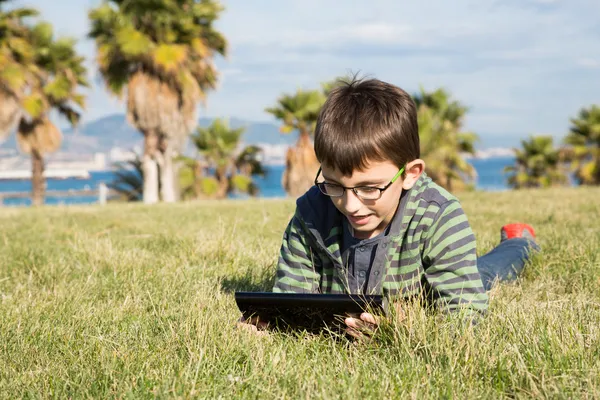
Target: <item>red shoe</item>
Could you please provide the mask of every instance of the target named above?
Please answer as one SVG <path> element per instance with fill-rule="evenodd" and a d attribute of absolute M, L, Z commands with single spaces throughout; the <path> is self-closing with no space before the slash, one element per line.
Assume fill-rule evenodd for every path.
<path fill-rule="evenodd" d="M 505 225 L 501 229 L 501 241 L 514 238 L 519 238 L 524 237 L 535 241 L 535 231 L 530 225 L 522 223 L 514 223 Z"/>

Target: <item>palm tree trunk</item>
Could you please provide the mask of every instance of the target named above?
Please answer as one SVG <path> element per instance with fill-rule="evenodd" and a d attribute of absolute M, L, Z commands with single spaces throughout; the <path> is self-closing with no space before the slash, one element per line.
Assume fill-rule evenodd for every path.
<path fill-rule="evenodd" d="M 202 162 L 200 161 L 196 161 L 196 163 L 194 167 L 194 195 L 196 199 L 200 198 L 202 195 L 202 187 L 201 183 L 202 179 L 204 176 L 204 166 Z"/>
<path fill-rule="evenodd" d="M 45 180 L 43 175 L 44 169 L 44 165 L 43 158 L 40 152 L 32 148 L 31 156 L 32 162 L 32 206 L 39 206 L 43 205 L 44 201 L 45 191 Z"/>
<path fill-rule="evenodd" d="M 298 197 L 305 193 L 313 185 L 314 179 L 318 169 L 318 163 L 308 131 L 300 132 L 298 141 L 295 147 L 288 150 L 286 157 L 286 169 L 282 178 L 282 184 L 289 196 Z"/>
<path fill-rule="evenodd" d="M 0 87 L 0 141 L 6 138 L 13 130 L 19 120 L 21 114 L 19 105 L 15 98 Z"/>
<path fill-rule="evenodd" d="M 227 175 L 227 167 L 217 167 L 215 175 L 219 185 L 216 195 L 216 199 L 224 199 L 227 197 L 227 193 L 229 188 L 229 181 Z"/>
<path fill-rule="evenodd" d="M 162 151 L 161 156 L 160 168 L 161 196 L 163 202 L 172 203 L 176 201 L 175 183 L 175 179 L 172 156 L 173 154 L 171 141 L 167 138 L 163 136 L 160 140 L 165 142 L 160 146 Z"/>
<path fill-rule="evenodd" d="M 593 173 L 592 171 L 593 184 L 596 185 L 600 185 L 600 145 L 599 143 L 597 148 L 592 147 L 592 153 L 593 155 L 595 150 L 594 164 L 595 162 Z"/>
<path fill-rule="evenodd" d="M 173 191 L 173 195 L 176 202 L 181 200 L 182 196 L 182 192 L 181 183 L 179 177 L 180 172 L 181 168 L 181 162 L 176 162 L 171 159 L 172 167 Z"/>
<path fill-rule="evenodd" d="M 156 159 L 156 154 L 158 150 L 158 134 L 154 131 L 147 131 L 145 134 L 144 146 L 145 145 L 142 163 L 144 174 L 143 201 L 146 204 L 151 204 L 158 203 L 159 199 L 159 184 L 158 165 Z"/>

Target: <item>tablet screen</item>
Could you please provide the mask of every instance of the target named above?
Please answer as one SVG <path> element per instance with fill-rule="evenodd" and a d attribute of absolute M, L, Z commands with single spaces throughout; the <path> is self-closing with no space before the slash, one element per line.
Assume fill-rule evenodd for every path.
<path fill-rule="evenodd" d="M 257 317 L 262 321 L 268 322 L 270 327 L 283 330 L 304 330 L 315 332 L 326 328 L 335 330 L 346 327 L 343 321 L 347 314 L 366 312 L 370 312 L 376 315 L 385 315 L 387 303 L 383 295 L 339 294 L 304 294 L 261 292 L 235 292 L 235 298 L 236 302 L 245 319 L 252 317 Z"/>

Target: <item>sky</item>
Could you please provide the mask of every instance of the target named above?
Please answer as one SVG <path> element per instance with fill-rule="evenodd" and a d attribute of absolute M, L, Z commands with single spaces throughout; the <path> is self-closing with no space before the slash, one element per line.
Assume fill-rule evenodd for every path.
<path fill-rule="evenodd" d="M 206 106 L 199 113 L 206 117 L 236 117 L 254 121 L 276 121 L 264 108 L 274 105 L 281 94 L 294 92 L 299 88 L 318 88 L 320 83 L 348 73 L 357 73 L 391 82 L 411 93 L 443 87 L 470 109 L 465 120 L 465 129 L 478 133 L 482 139 L 481 147 L 501 147 L 518 145 L 519 141 L 533 134 L 551 134 L 559 140 L 568 132 L 571 118 L 577 115 L 580 109 L 600 102 L 600 0 L 432 0 L 420 2 L 404 0 L 285 0 L 224 0 L 225 9 L 216 26 L 230 42 L 229 55 L 215 60 L 222 76 L 217 90 L 209 93 Z M 78 49 L 86 58 L 93 86 L 88 91 L 88 107 L 82 121 L 88 122 L 106 115 L 124 112 L 125 105 L 105 92 L 94 62 L 95 45 L 85 36 L 89 29 L 87 14 L 88 8 L 99 4 L 100 0 L 17 0 L 15 4 L 33 6 L 41 11 L 42 18 L 52 22 L 58 34 L 79 38 Z"/>

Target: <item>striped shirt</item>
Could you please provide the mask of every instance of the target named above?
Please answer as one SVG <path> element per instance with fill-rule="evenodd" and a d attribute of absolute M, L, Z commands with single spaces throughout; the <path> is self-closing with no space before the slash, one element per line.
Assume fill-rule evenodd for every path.
<path fill-rule="evenodd" d="M 348 271 L 348 280 L 350 292 L 355 293 L 359 293 L 364 292 L 365 286 L 369 280 L 370 272 L 375 261 L 375 257 L 377 254 L 377 250 L 385 236 L 390 234 L 390 229 L 393 224 L 393 220 L 381 233 L 374 237 L 366 239 L 360 239 L 353 237 L 352 228 L 346 218 L 343 218 L 343 234 L 341 252 L 342 260 Z M 393 219 L 399 218 L 399 213 L 395 212 Z"/>
<path fill-rule="evenodd" d="M 378 238 L 371 264 L 362 267 L 369 273 L 367 283 L 357 292 L 357 285 L 352 285 L 346 257 L 342 257 L 344 233 L 344 216 L 335 207 L 329 198 L 321 193 L 317 187 L 313 187 L 297 200 L 295 213 L 284 232 L 273 291 L 299 293 L 343 293 L 382 294 L 393 300 L 422 296 L 432 301 L 433 305 L 446 311 L 465 310 L 469 312 L 484 312 L 488 305 L 488 296 L 485 290 L 477 267 L 476 240 L 458 199 L 432 181 L 424 172 L 413 187 L 401 196 L 397 213 L 389 227 L 389 233 Z"/>

